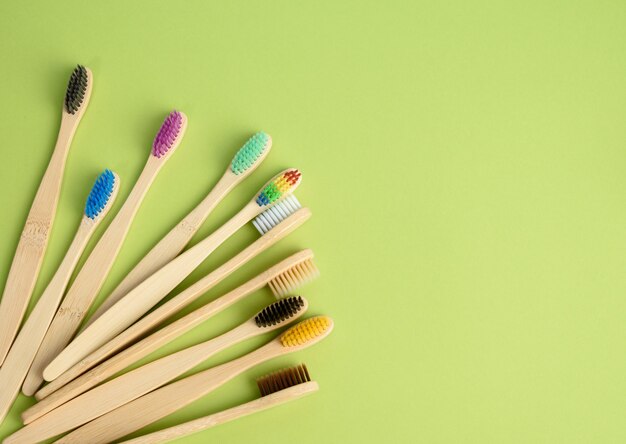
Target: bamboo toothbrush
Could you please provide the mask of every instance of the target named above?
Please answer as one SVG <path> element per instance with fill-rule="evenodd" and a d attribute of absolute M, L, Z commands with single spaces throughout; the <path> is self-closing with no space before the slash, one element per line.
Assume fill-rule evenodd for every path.
<path fill-rule="evenodd" d="M 274 358 L 307 348 L 329 335 L 333 328 L 332 318 L 325 316 L 317 316 L 303 321 L 292 327 L 267 344 L 244 356 L 169 384 L 105 414 L 84 425 L 57 441 L 57 443 L 107 443 L 131 433 L 180 409 L 211 392 L 246 370 Z M 4 444 L 39 442 L 57 435 L 65 428 L 64 421 L 72 421 L 71 416 L 80 412 L 67 412 L 59 419 L 53 412 L 26 426 L 4 440 Z"/>
<path fill-rule="evenodd" d="M 245 340 L 282 327 L 303 314 L 308 307 L 307 301 L 300 297 L 292 297 L 275 302 L 241 325 L 215 338 L 169 355 L 133 370 L 87 392 L 50 412 L 32 424 L 45 429 L 54 436 L 71 430 L 136 399 L 166 384 L 187 371 L 192 369 L 220 351 Z"/>
<path fill-rule="evenodd" d="M 111 207 L 119 190 L 119 177 L 109 170 L 105 170 L 97 179 L 88 197 L 84 213 L 76 234 L 66 254 L 57 271 L 40 298 L 14 342 L 0 371 L 0 422 L 1 424 L 16 397 L 49 325 L 60 302 L 72 273 L 90 238 Z"/>
<path fill-rule="evenodd" d="M 175 151 L 181 141 L 187 126 L 187 117 L 182 113 L 174 111 L 166 118 L 154 140 L 149 158 L 138 180 L 121 208 L 97 244 L 74 281 L 56 314 L 52 322 L 26 379 L 23 390 L 26 395 L 32 395 L 41 384 L 43 377 L 43 370 L 68 343 L 78 328 L 87 311 L 100 290 L 113 264 L 124 241 L 136 213 L 152 183 L 163 166 Z"/>
<path fill-rule="evenodd" d="M 255 257 L 288 235 L 310 218 L 312 212 L 307 208 L 299 208 L 299 203 L 293 195 L 274 206 L 272 211 L 279 207 L 285 207 L 280 213 L 286 215 L 293 212 L 293 214 L 286 216 L 284 220 L 278 221 L 272 229 L 221 266 L 141 319 L 119 335 L 82 360 L 58 378 L 42 388 L 35 396 L 39 400 L 45 398 L 121 349 L 127 346 L 194 301 L 215 285 Z M 22 416 L 26 424 L 40 416 L 37 412 L 41 408 L 39 403 L 24 412 Z M 260 217 L 270 210 L 266 210 Z M 77 395 L 71 395 L 69 399 Z"/>
<path fill-rule="evenodd" d="M 43 372 L 44 380 L 52 381 L 85 357 L 129 326 L 147 312 L 180 283 L 221 244 L 246 223 L 253 219 L 273 204 L 282 200 L 296 189 L 301 181 L 302 175 L 298 169 L 288 169 L 271 179 L 243 209 L 212 234 L 196 245 L 177 257 L 136 287 L 97 319 L 79 335 L 60 353 L 50 363 Z"/>
<path fill-rule="evenodd" d="M 229 409 L 168 428 L 132 439 L 123 442 L 123 444 L 156 444 L 163 443 L 188 436 L 195 433 L 209 429 L 218 425 L 278 406 L 314 393 L 320 389 L 317 382 L 311 380 L 307 367 L 302 364 L 297 366 L 278 371 L 257 379 L 257 384 L 261 397 L 254 400 Z"/>
<path fill-rule="evenodd" d="M 129 347 L 34 405 L 23 413 L 24 423 L 29 423 L 67 402 L 79 396 L 163 346 L 179 337 L 228 307 L 266 285 L 270 287 L 276 297 L 281 297 L 317 277 L 319 273 L 312 260 L 313 254 L 309 249 L 291 256 L 241 286 L 157 331 Z"/>
<path fill-rule="evenodd" d="M 73 137 L 89 103 L 93 84 L 93 76 L 88 68 L 78 65 L 70 77 L 66 91 L 59 133 L 54 151 L 32 204 L 15 253 L 0 303 L 0 364 L 1 366 L 16 335 L 35 286 L 45 253 L 56 212 L 66 160 Z"/>
<path fill-rule="evenodd" d="M 263 132 L 258 132 L 250 138 L 236 154 L 224 174 L 204 200 L 181 221 L 142 259 L 98 308 L 88 321 L 85 327 L 89 326 L 98 317 L 135 287 L 173 259 L 178 256 L 212 211 L 223 198 L 236 186 L 252 173 L 262 162 L 270 151 L 272 143 L 271 137 Z"/>

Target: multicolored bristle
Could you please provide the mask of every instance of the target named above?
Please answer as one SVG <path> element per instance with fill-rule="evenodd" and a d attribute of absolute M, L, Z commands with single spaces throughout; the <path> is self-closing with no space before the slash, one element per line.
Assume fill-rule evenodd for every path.
<path fill-rule="evenodd" d="M 184 115 L 177 111 L 172 111 L 165 119 L 153 141 L 152 150 L 152 155 L 159 158 L 168 153 L 172 147 L 176 145 L 183 133 Z"/>
<path fill-rule="evenodd" d="M 70 114 L 75 114 L 80 108 L 83 102 L 87 90 L 89 79 L 87 69 L 81 65 L 77 65 L 70 77 L 66 91 L 65 100 L 64 102 L 66 111 Z"/>
<path fill-rule="evenodd" d="M 317 316 L 305 320 L 292 327 L 283 333 L 279 338 L 279 340 L 283 347 L 295 347 L 307 344 L 317 339 L 320 339 L 329 333 L 333 327 L 333 322 L 331 318 L 326 316 Z"/>
<path fill-rule="evenodd" d="M 293 297 L 285 298 L 271 304 L 265 308 L 255 316 L 254 320 L 257 326 L 262 328 L 264 327 L 275 326 L 284 322 L 290 319 L 296 315 L 302 312 L 306 305 L 304 299 L 298 295 Z"/>
<path fill-rule="evenodd" d="M 254 166 L 261 157 L 271 148 L 272 140 L 270 136 L 263 132 L 258 132 L 251 137 L 235 155 L 231 163 L 231 170 L 234 174 L 239 175 L 244 173 Z"/>
<path fill-rule="evenodd" d="M 298 288 L 316 279 L 320 274 L 319 270 L 314 263 L 312 258 L 309 258 L 293 266 L 269 281 L 268 285 L 276 298 L 280 298 L 291 293 Z"/>
<path fill-rule="evenodd" d="M 257 379 L 257 385 L 262 397 L 291 387 L 311 381 L 311 378 L 305 363 L 297 366 L 284 369 L 267 375 Z"/>
<path fill-rule="evenodd" d="M 261 207 L 268 206 L 277 202 L 286 197 L 286 195 L 293 193 L 301 181 L 302 173 L 296 169 L 289 169 L 279 174 L 264 187 L 256 198 L 256 203 Z"/>
<path fill-rule="evenodd" d="M 285 219 L 302 207 L 300 203 L 294 194 L 290 194 L 281 201 L 274 204 L 264 211 L 251 222 L 261 235 L 265 234 Z"/>
<path fill-rule="evenodd" d="M 110 169 L 105 169 L 104 172 L 99 175 L 87 199 L 85 210 L 85 215 L 89 218 L 93 220 L 103 213 L 107 206 L 112 203 L 114 191 L 117 185 L 118 180 L 116 175 Z"/>

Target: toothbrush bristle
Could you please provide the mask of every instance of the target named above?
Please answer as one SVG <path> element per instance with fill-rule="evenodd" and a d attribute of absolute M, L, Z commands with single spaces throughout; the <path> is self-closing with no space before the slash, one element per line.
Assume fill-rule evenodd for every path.
<path fill-rule="evenodd" d="M 256 201 L 258 205 L 262 207 L 270 205 L 282 199 L 287 195 L 292 193 L 300 183 L 302 175 L 300 171 L 296 169 L 290 169 L 278 175 L 268 184 L 262 190 L 257 197 Z"/>
<path fill-rule="evenodd" d="M 271 147 L 271 137 L 267 134 L 263 132 L 258 132 L 252 136 L 236 154 L 231 163 L 231 170 L 234 174 L 239 175 L 244 173 L 255 165 L 255 164 L 263 154 L 265 152 Z"/>
<path fill-rule="evenodd" d="M 110 202 L 116 183 L 116 175 L 110 170 L 105 168 L 104 172 L 99 175 L 87 199 L 85 210 L 85 215 L 92 220 L 99 216 L 104 210 Z"/>
<path fill-rule="evenodd" d="M 158 158 L 164 156 L 172 147 L 177 141 L 177 139 L 181 134 L 183 123 L 183 115 L 177 111 L 172 111 L 165 119 L 153 141 L 152 150 L 152 154 Z"/>
<path fill-rule="evenodd" d="M 74 114 L 78 111 L 82 104 L 87 90 L 89 80 L 86 68 L 82 65 L 78 65 L 73 71 L 69 79 L 64 102 L 66 111 L 70 114 Z"/>
<path fill-rule="evenodd" d="M 255 316 L 254 321 L 258 327 L 265 327 L 277 325 L 291 318 L 298 313 L 304 308 L 305 303 L 302 297 L 296 296 L 282 299 L 271 304 L 265 308 Z"/>
<path fill-rule="evenodd" d="M 326 316 L 317 316 L 305 320 L 292 327 L 283 333 L 279 338 L 280 341 L 283 347 L 294 347 L 302 345 L 321 337 L 327 334 L 332 329 L 333 325 L 332 319 Z"/>
<path fill-rule="evenodd" d="M 297 366 L 284 369 L 267 375 L 257 379 L 257 383 L 261 396 L 266 396 L 284 389 L 311 381 L 311 378 L 305 363 Z"/>
<path fill-rule="evenodd" d="M 273 279 L 269 281 L 268 285 L 276 298 L 280 298 L 292 292 L 303 285 L 308 283 L 319 277 L 320 273 L 319 270 L 314 263 L 312 258 L 310 258 L 293 266 Z"/>
<path fill-rule="evenodd" d="M 281 201 L 273 205 L 256 217 L 252 222 L 254 226 L 259 232 L 262 235 L 266 233 L 295 212 L 302 207 L 300 203 L 293 193 Z"/>

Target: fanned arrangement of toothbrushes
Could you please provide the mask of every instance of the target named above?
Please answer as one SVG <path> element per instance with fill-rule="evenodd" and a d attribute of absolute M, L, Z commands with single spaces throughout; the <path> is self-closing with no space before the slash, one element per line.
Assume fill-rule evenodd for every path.
<path fill-rule="evenodd" d="M 35 443 L 53 438 L 62 443 L 107 443 L 120 439 L 180 409 L 215 390 L 243 372 L 270 359 L 307 348 L 331 334 L 334 320 L 327 316 L 314 316 L 288 326 L 303 316 L 310 305 L 307 299 L 292 292 L 319 276 L 311 250 L 303 250 L 280 261 L 247 282 L 172 322 L 171 318 L 238 269 L 301 226 L 312 215 L 292 194 L 303 179 L 299 169 L 288 169 L 271 178 L 232 218 L 203 240 L 187 248 L 188 243 L 216 206 L 263 162 L 272 147 L 272 138 L 264 132 L 255 133 L 236 153 L 229 167 L 203 200 L 173 228 L 141 259 L 89 318 L 85 317 L 101 290 L 125 240 L 135 216 L 159 171 L 181 144 L 187 125 L 187 116 L 178 110 L 168 114 L 156 135 L 145 166 L 136 184 L 68 287 L 69 281 L 89 240 L 114 203 L 122 182 L 116 173 L 106 168 L 95 180 L 75 236 L 57 270 L 20 329 L 44 256 L 57 206 L 69 146 L 88 105 L 94 80 L 91 70 L 80 65 L 71 74 L 64 101 L 58 141 L 25 223 L 0 302 L 0 423 L 5 419 L 20 390 L 39 401 L 21 414 L 24 425 L 2 443 Z M 304 364 L 272 373 L 257 380 L 261 398 L 182 424 L 126 441 L 133 443 L 157 443 L 170 441 L 313 393 L 319 389 Z M 128 367 L 266 285 L 277 298 L 254 316 L 221 335 L 166 356 L 122 374 Z M 201 279 L 177 294 L 171 294 L 209 255 L 249 221 L 261 236 Z M 240 342 L 287 327 L 272 340 L 249 354 L 194 374 L 193 369 L 212 356 Z"/>

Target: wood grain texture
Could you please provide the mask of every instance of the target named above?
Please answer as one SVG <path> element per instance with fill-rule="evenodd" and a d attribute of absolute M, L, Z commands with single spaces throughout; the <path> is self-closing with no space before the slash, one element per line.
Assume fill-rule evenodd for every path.
<path fill-rule="evenodd" d="M 305 250 L 289 257 L 239 287 L 147 337 L 87 372 L 82 374 L 108 357 L 152 329 L 161 322 L 174 314 L 195 300 L 223 278 L 255 256 L 280 240 L 305 222 L 311 215 L 310 210 L 303 208 L 289 217 L 229 261 L 145 317 L 90 356 L 92 361 L 84 360 L 61 377 L 42 388 L 35 396 L 41 401 L 22 413 L 22 418 L 25 423 L 29 423 L 64 403 L 97 385 L 108 378 L 222 310 L 249 294 L 263 287 L 269 281 L 295 264 L 312 257 L 311 250 Z"/>
<path fill-rule="evenodd" d="M 317 382 L 311 381 L 281 390 L 246 403 L 194 420 L 135 438 L 121 442 L 124 444 L 155 444 L 169 442 L 173 440 L 182 438 L 243 417 L 269 409 L 301 398 L 319 391 L 319 386 Z"/>
<path fill-rule="evenodd" d="M 119 252 L 141 203 L 158 173 L 172 155 L 177 146 L 173 146 L 168 154 L 160 158 L 150 155 L 140 176 L 123 205 L 93 250 L 74 281 L 57 312 L 53 320 L 30 370 L 23 387 L 24 393 L 28 395 L 33 394 L 43 381 L 43 372 L 45 368 L 63 349 L 70 341 L 80 325 L 91 305 L 97 296 Z M 184 117 L 182 130 L 184 135 L 187 121 Z"/>
<path fill-rule="evenodd" d="M 52 227 L 54 222 L 67 158 L 73 137 L 89 103 L 93 84 L 93 75 L 87 68 L 88 80 L 87 88 L 81 108 L 74 114 L 70 114 L 63 108 L 60 128 L 53 154 L 42 179 L 23 228 L 6 282 L 0 306 L 0 364 L 1 366 L 16 335 L 33 292 L 47 247 Z"/>

